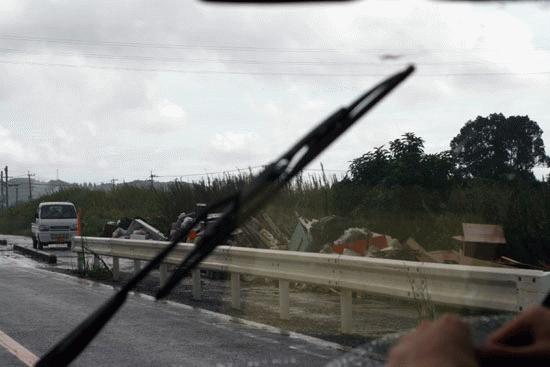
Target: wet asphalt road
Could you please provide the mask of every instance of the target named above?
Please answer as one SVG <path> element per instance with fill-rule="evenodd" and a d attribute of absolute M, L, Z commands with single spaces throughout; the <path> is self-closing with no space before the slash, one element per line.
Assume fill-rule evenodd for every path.
<path fill-rule="evenodd" d="M 274 328 L 248 323 L 219 314 L 173 303 L 154 302 L 151 298 L 137 294 L 130 297 L 123 308 L 77 360 L 73 365 L 82 366 L 102 366 L 106 365 L 127 366 L 265 366 L 277 365 L 314 366 L 322 365 L 342 353 L 335 345 L 316 339 L 280 331 Z M 57 340 L 68 332 L 113 293 L 113 287 L 37 268 L 32 260 L 10 256 L 11 252 L 4 249 L 0 253 L 0 330 L 38 356 L 46 352 Z M 0 366 L 22 366 L 19 361 L 0 346 Z"/>

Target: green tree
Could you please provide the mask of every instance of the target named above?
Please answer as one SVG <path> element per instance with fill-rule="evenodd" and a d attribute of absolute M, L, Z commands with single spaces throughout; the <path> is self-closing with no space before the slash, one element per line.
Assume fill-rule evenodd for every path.
<path fill-rule="evenodd" d="M 478 116 L 474 121 L 469 121 L 461 128 L 460 132 L 451 142 L 451 152 L 456 161 L 459 171 L 463 177 L 475 177 L 505 180 L 519 177 L 533 179 L 532 170 L 535 166 L 549 163 L 549 159 L 546 155 L 542 138 L 542 131 L 537 123 L 526 116 L 512 116 L 506 117 L 500 113 L 484 117 Z"/>
<path fill-rule="evenodd" d="M 390 142 L 388 150 L 381 146 L 352 161 L 350 165 L 351 182 L 362 184 L 368 186 L 382 185 L 387 186 L 409 186 L 416 185 L 431 188 L 440 188 L 445 187 L 453 176 L 454 168 L 452 157 L 449 152 L 445 152 L 434 154 L 425 154 L 424 149 L 424 140 L 413 133 L 409 132 Z"/>
<path fill-rule="evenodd" d="M 382 146 L 378 146 L 372 151 L 366 153 L 362 156 L 353 160 L 350 165 L 351 181 L 357 183 L 364 184 L 368 186 L 372 186 L 384 183 L 386 179 L 387 179 L 391 169 L 390 160 L 390 152 Z"/>
<path fill-rule="evenodd" d="M 424 153 L 424 140 L 413 133 L 408 132 L 402 135 L 401 139 L 396 139 L 390 142 L 391 162 L 392 170 L 388 179 L 390 184 L 403 186 L 416 185 L 425 185 L 430 183 L 423 182 L 423 172 L 422 172 Z"/>

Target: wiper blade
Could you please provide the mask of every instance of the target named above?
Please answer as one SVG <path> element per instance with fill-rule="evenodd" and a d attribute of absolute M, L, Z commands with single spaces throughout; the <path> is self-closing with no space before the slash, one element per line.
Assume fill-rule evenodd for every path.
<path fill-rule="evenodd" d="M 214 250 L 217 245 L 223 243 L 234 230 L 271 198 L 279 189 L 285 185 L 345 131 L 373 107 L 414 71 L 414 66 L 409 66 L 404 70 L 386 79 L 362 95 L 349 105 L 338 110 L 315 128 L 275 161 L 269 165 L 244 189 L 202 210 L 192 222 L 188 223 L 164 249 L 114 295 L 59 342 L 37 362 L 36 366 L 66 366 L 80 354 L 124 303 L 130 291 L 155 268 L 159 265 L 196 224 L 206 219 L 208 212 L 222 209 L 223 213 L 215 222 L 207 226 L 197 244 L 181 263 L 157 294 L 156 299 L 164 298 L 181 280 L 186 275 Z"/>
<path fill-rule="evenodd" d="M 403 71 L 385 80 L 358 98 L 347 107 L 341 108 L 320 124 L 285 153 L 265 168 L 251 184 L 240 192 L 227 204 L 222 215 L 216 222 L 206 229 L 194 248 L 178 267 L 156 295 L 157 300 L 166 297 L 170 292 L 183 278 L 221 243 L 240 225 L 273 196 L 276 191 L 286 184 L 314 159 L 329 145 L 414 71 L 414 67 L 410 66 Z"/>

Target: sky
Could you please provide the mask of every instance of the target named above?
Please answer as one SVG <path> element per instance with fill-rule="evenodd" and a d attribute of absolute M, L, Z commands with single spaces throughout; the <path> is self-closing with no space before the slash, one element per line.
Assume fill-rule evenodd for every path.
<path fill-rule="evenodd" d="M 443 151 L 466 121 L 495 112 L 511 115 L 529 115 L 545 132 L 543 137 L 550 154 L 550 38 L 548 30 L 550 6 L 537 2 L 475 4 L 466 2 L 422 1 L 358 1 L 346 3 L 266 6 L 250 5 L 221 5 L 194 1 L 43 1 L 7 0 L 0 2 L 0 166 L 8 165 L 12 175 L 21 176 L 29 172 L 44 180 L 59 178 L 71 182 L 100 182 L 145 179 L 153 172 L 161 181 L 179 177 L 189 180 L 209 172 L 245 169 L 268 163 L 328 115 L 385 77 L 413 63 L 418 71 L 309 166 L 316 171 L 322 162 L 328 172 L 343 175 L 351 160 L 410 131 L 424 138 L 427 152 Z M 536 169 L 539 177 L 546 169 Z"/>

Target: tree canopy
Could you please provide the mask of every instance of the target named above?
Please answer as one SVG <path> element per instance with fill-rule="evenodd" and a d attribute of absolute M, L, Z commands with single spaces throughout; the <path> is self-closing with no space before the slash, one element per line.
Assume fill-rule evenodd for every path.
<path fill-rule="evenodd" d="M 527 116 L 513 116 L 505 117 L 502 113 L 494 114 L 484 117 L 478 116 L 475 120 L 467 122 L 461 129 L 459 134 L 451 140 L 451 151 L 457 165 L 458 170 L 464 178 L 473 177 L 507 180 L 519 177 L 533 178 L 531 171 L 535 166 L 549 163 L 549 159 L 546 155 L 541 130 L 537 122 L 533 121 Z"/>
<path fill-rule="evenodd" d="M 351 181 L 369 186 L 379 185 L 392 186 L 402 186 L 417 185 L 427 187 L 436 188 L 445 186 L 453 174 L 454 166 L 451 155 L 447 152 L 427 155 L 424 151 L 424 140 L 413 133 L 405 133 L 401 138 L 389 142 L 389 150 L 381 146 L 352 161 L 350 167 Z"/>

